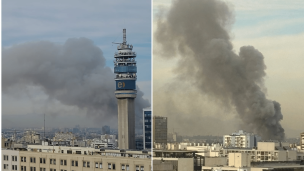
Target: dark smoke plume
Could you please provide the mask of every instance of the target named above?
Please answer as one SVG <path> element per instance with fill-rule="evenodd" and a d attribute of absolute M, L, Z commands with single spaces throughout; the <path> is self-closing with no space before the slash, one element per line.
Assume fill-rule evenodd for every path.
<path fill-rule="evenodd" d="M 57 100 L 63 104 L 69 106 L 74 106 L 86 111 L 88 116 L 92 116 L 96 122 L 102 123 L 111 122 L 111 124 L 117 125 L 117 101 L 114 94 L 115 89 L 114 74 L 109 67 L 105 66 L 105 59 L 102 52 L 91 40 L 84 38 L 73 38 L 67 40 L 62 46 L 48 41 L 33 42 L 17 45 L 3 49 L 2 68 L 2 93 L 9 95 L 21 87 L 32 86 L 37 86 L 41 88 L 50 100 Z M 142 129 L 140 122 L 142 122 L 142 109 L 151 105 L 147 100 L 143 99 L 143 93 L 139 90 L 135 101 L 136 109 L 137 129 Z"/>
<path fill-rule="evenodd" d="M 256 133 L 266 139 L 275 139 L 279 140 L 284 139 L 285 134 L 280 122 L 283 118 L 280 106 L 278 102 L 267 99 L 264 92 L 264 80 L 266 67 L 264 63 L 264 58 L 262 54 L 252 46 L 245 46 L 240 48 L 239 54 L 234 53 L 229 34 L 229 28 L 233 22 L 234 18 L 232 11 L 226 3 L 216 0 L 174 0 L 169 12 L 160 14 L 157 21 L 157 29 L 154 35 L 156 40 L 160 45 L 162 56 L 166 58 L 178 58 L 178 65 L 174 71 L 178 75 L 176 80 L 180 83 L 186 81 L 190 82 L 198 88 L 201 92 L 218 101 L 220 105 L 236 109 L 239 117 L 242 120 L 241 127 Z"/>

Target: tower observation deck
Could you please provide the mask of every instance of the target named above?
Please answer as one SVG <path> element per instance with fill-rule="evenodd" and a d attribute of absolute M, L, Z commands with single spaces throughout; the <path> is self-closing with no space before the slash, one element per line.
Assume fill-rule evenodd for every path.
<path fill-rule="evenodd" d="M 127 44 L 126 37 L 126 29 L 123 29 L 123 43 L 118 43 L 119 45 L 117 47 L 118 52 L 115 52 L 114 57 L 115 58 L 114 63 L 114 72 L 116 75 L 115 80 L 116 84 L 116 88 L 115 95 L 118 101 L 118 147 L 121 149 L 135 149 L 135 119 L 134 100 L 136 97 L 136 78 L 137 68 L 135 59 L 136 57 L 136 53 L 132 51 L 133 45 Z"/>

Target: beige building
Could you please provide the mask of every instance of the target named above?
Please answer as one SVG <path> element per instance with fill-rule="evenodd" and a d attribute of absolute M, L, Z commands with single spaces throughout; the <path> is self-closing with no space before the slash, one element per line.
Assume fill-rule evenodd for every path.
<path fill-rule="evenodd" d="M 238 149 L 240 148 L 224 149 L 222 150 L 221 155 L 228 157 L 229 153 L 245 153 L 249 154 L 252 162 L 273 161 L 288 161 L 303 160 L 303 154 L 293 150 L 291 150 L 289 146 L 283 146 L 279 144 L 281 143 L 271 142 L 258 142 L 258 144 L 257 149 Z"/>
<path fill-rule="evenodd" d="M 96 153 L 92 155 L 76 154 L 49 153 L 38 152 L 20 151 L 20 165 L 21 171 L 37 171 L 41 170 L 46 171 L 86 171 L 119 170 L 133 170 L 140 171 L 147 170 L 145 171 L 151 170 L 151 160 L 148 158 L 141 158 L 131 157 L 130 154 L 117 152 L 115 153 L 111 153 L 104 152 Z"/>
<path fill-rule="evenodd" d="M 39 144 L 40 142 L 40 134 L 39 134 L 34 131 L 27 131 L 23 134 L 25 135 L 20 139 L 20 142 L 23 142 L 33 144 Z"/>
<path fill-rule="evenodd" d="M 290 161 L 284 162 L 280 161 L 262 162 L 251 162 L 250 155 L 251 154 L 243 153 L 229 153 L 229 160 L 228 165 L 216 165 L 218 166 L 212 165 L 208 165 L 202 166 L 202 171 L 267 171 L 285 171 L 283 170 L 290 171 L 304 171 L 304 165 L 301 165 L 299 161 Z"/>
<path fill-rule="evenodd" d="M 194 166 L 194 163 L 192 158 L 160 158 L 156 157 L 154 158 L 153 159 L 153 171 L 189 171 L 193 170 Z"/>
<path fill-rule="evenodd" d="M 244 153 L 230 153 L 228 158 L 229 158 L 228 166 L 237 167 L 250 167 L 251 165 L 251 163 L 250 154 Z"/>
<path fill-rule="evenodd" d="M 151 153 L 139 151 L 113 150 L 96 149 L 92 148 L 59 146 L 51 146 L 33 145 L 29 145 L 27 150 L 23 151 L 2 150 L 3 155 L 8 155 L 10 160 L 12 156 L 17 156 L 15 163 L 11 163 L 11 161 L 7 161 L 2 159 L 2 169 L 5 171 L 4 167 L 12 170 L 12 165 L 16 165 L 17 170 L 22 171 L 99 171 L 118 170 L 147 171 L 151 171 Z"/>
<path fill-rule="evenodd" d="M 304 150 L 304 132 L 300 134 L 300 149 L 303 150 Z"/>

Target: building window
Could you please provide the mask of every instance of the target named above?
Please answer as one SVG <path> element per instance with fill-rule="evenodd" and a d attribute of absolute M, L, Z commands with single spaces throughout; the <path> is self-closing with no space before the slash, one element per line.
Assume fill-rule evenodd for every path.
<path fill-rule="evenodd" d="M 67 163 L 67 160 L 60 160 L 60 164 L 63 165 L 65 165 L 66 167 Z"/>
<path fill-rule="evenodd" d="M 30 167 L 30 171 L 36 171 L 36 167 Z"/>
<path fill-rule="evenodd" d="M 95 168 L 98 168 L 98 162 L 95 162 Z"/>
<path fill-rule="evenodd" d="M 8 164 L 4 164 L 4 169 L 8 169 Z"/>
<path fill-rule="evenodd" d="M 12 165 L 12 170 L 17 170 L 17 165 Z"/>
<path fill-rule="evenodd" d="M 76 154 L 81 154 L 81 151 L 76 151 Z"/>
<path fill-rule="evenodd" d="M 45 158 L 40 158 L 40 163 L 45 164 Z"/>
<path fill-rule="evenodd" d="M 129 169 L 129 165 L 126 165 L 126 170 L 128 171 Z"/>
<path fill-rule="evenodd" d="M 111 169 L 112 166 L 111 163 L 108 163 L 108 169 Z"/>
<path fill-rule="evenodd" d="M 8 155 L 4 155 L 4 160 L 8 161 Z"/>
<path fill-rule="evenodd" d="M 35 157 L 30 157 L 30 162 L 32 163 L 36 163 Z"/>
<path fill-rule="evenodd" d="M 140 166 L 136 165 L 136 171 L 139 171 L 139 167 Z"/>
<path fill-rule="evenodd" d="M 90 165 L 90 162 L 86 161 L 83 161 L 83 167 L 88 167 L 89 169 Z"/>
<path fill-rule="evenodd" d="M 40 171 L 46 171 L 46 168 L 40 168 Z"/>
<path fill-rule="evenodd" d="M 99 163 L 99 168 L 102 169 L 103 167 L 102 168 L 102 163 Z"/>
<path fill-rule="evenodd" d="M 17 161 L 17 156 L 12 156 L 12 161 Z M 7 159 L 8 161 L 8 157 L 7 155 Z"/>
<path fill-rule="evenodd" d="M 112 167 L 114 171 L 115 169 L 115 164 L 112 164 Z"/>
<path fill-rule="evenodd" d="M 124 170 L 125 170 L 125 166 L 126 165 L 122 164 L 121 169 Z"/>
<path fill-rule="evenodd" d="M 75 166 L 78 167 L 78 161 L 75 161 Z"/>
<path fill-rule="evenodd" d="M 12 156 L 12 161 L 17 161 L 17 156 Z"/>
<path fill-rule="evenodd" d="M 144 166 L 141 166 L 141 171 L 144 171 Z"/>
<path fill-rule="evenodd" d="M 74 160 L 71 161 L 71 166 L 74 166 Z"/>

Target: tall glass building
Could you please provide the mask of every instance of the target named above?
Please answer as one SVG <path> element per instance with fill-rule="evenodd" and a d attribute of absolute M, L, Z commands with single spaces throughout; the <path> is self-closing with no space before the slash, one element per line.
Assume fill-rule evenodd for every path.
<path fill-rule="evenodd" d="M 152 137 L 151 130 L 151 126 L 152 128 L 151 123 L 152 115 L 151 108 L 146 108 L 144 109 L 143 110 L 143 143 L 144 149 L 151 149 L 151 141 L 152 143 L 151 135 Z"/>

